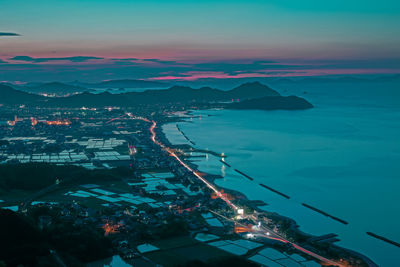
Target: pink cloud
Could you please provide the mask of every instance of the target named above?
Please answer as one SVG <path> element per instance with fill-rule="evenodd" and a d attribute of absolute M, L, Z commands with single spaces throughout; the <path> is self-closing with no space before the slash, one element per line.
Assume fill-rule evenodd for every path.
<path fill-rule="evenodd" d="M 279 77 L 291 77 L 314 76 L 330 75 L 351 74 L 391 74 L 400 73 L 400 70 L 394 69 L 303 69 L 299 70 L 285 69 L 270 69 L 266 70 L 261 70 L 257 72 L 251 73 L 236 72 L 235 74 L 230 74 L 220 71 L 211 72 L 209 71 L 193 71 L 181 73 L 180 75 L 172 75 L 162 76 L 150 78 L 147 80 L 174 80 L 191 81 L 199 79 L 209 78 L 218 79 L 228 79 L 251 78 Z"/>
<path fill-rule="evenodd" d="M 0 81 L 0 83 L 8 83 L 18 85 L 23 85 L 27 83 L 28 82 L 20 81 L 12 81 L 2 80 L 4 81 Z"/>
<path fill-rule="evenodd" d="M 173 76 L 175 75 L 164 76 L 149 78 L 149 80 L 185 80 L 190 81 L 205 78 L 214 78 L 218 79 L 233 78 L 238 78 L 259 77 L 267 77 L 271 76 L 269 74 L 255 73 L 241 73 L 233 75 L 222 72 L 211 72 L 192 71 L 188 72 L 182 73 L 182 76 Z"/>

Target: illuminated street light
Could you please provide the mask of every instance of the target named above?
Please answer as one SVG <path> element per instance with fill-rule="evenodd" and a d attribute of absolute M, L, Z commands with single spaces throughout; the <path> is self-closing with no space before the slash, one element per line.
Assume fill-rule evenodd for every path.
<path fill-rule="evenodd" d="M 249 232 L 246 236 L 248 237 L 246 238 L 254 238 L 254 234 L 250 233 Z"/>

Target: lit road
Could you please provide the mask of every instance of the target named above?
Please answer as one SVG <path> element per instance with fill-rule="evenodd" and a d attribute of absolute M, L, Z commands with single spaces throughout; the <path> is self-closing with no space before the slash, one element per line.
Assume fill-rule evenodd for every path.
<path fill-rule="evenodd" d="M 151 123 L 149 130 L 151 134 L 151 141 L 161 147 L 164 151 L 168 152 L 170 156 L 174 157 L 179 163 L 201 181 L 209 188 L 216 193 L 216 195 L 227 203 L 231 207 L 236 211 L 240 208 L 235 205 L 223 194 L 213 185 L 201 176 L 197 171 L 193 169 L 180 159 L 178 155 L 174 151 L 163 144 L 156 139 L 155 127 L 157 127 L 157 123 L 142 117 L 133 116 L 131 113 L 127 113 L 128 116 L 133 119 L 142 120 Z M 292 245 L 296 249 L 313 257 L 327 264 L 337 266 L 344 267 L 345 265 L 336 262 L 319 255 L 304 248 L 284 238 L 270 229 L 262 225 L 254 229 L 255 234 L 266 238 L 276 240 L 283 243 Z M 238 223 L 232 219 L 228 218 L 217 213 L 212 212 L 226 219 L 234 222 L 240 225 L 240 223 Z M 255 221 L 253 218 L 253 222 Z"/>
<path fill-rule="evenodd" d="M 262 225 L 258 226 L 259 225 L 256 225 L 251 229 L 251 233 L 256 237 L 261 237 L 269 239 L 278 241 L 283 243 L 292 245 L 294 248 L 306 254 L 327 264 L 335 266 L 345 267 L 345 265 L 336 262 L 319 255 L 300 246 L 288 240 L 287 240 L 275 232 L 267 227 Z M 222 215 L 214 211 L 210 210 L 212 213 L 221 217 L 226 220 L 233 222 L 237 225 L 241 226 L 244 228 L 250 228 L 246 225 L 238 222 L 232 219 Z M 257 223 L 254 218 L 248 217 L 256 224 L 258 224 Z"/>
<path fill-rule="evenodd" d="M 171 156 L 173 157 L 184 167 L 209 188 L 216 193 L 217 196 L 223 200 L 231 207 L 236 211 L 238 210 L 238 207 L 231 202 L 227 197 L 226 195 L 221 193 L 217 188 L 201 176 L 197 171 L 193 169 L 180 159 L 176 153 L 172 150 L 157 140 L 156 137 L 155 129 L 157 125 L 156 121 L 151 121 L 146 118 L 142 117 L 135 116 L 129 113 L 127 113 L 128 116 L 133 119 L 140 120 L 152 123 L 149 129 L 150 133 L 151 133 L 151 137 L 150 137 L 153 143 L 157 144 L 159 146 Z"/>
<path fill-rule="evenodd" d="M 152 124 L 150 128 L 151 136 L 151 140 L 156 144 L 169 153 L 169 155 L 174 157 L 178 162 L 190 172 L 197 178 L 201 181 L 209 188 L 215 192 L 217 196 L 223 200 L 236 211 L 239 208 L 231 202 L 227 197 L 227 196 L 223 194 L 213 185 L 205 179 L 200 175 L 199 175 L 197 171 L 193 169 L 184 162 L 177 156 L 175 152 L 170 149 L 160 142 L 156 140 L 156 135 L 154 130 L 156 126 L 157 125 L 155 121 L 152 121 Z"/>

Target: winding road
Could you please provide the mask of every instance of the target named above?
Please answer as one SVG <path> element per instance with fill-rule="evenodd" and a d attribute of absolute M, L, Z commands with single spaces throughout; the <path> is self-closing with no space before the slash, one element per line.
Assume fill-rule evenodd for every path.
<path fill-rule="evenodd" d="M 170 154 L 169 155 L 173 157 L 185 168 L 201 181 L 209 188 L 216 193 L 216 195 L 226 202 L 226 203 L 236 211 L 240 208 L 234 204 L 212 184 L 201 176 L 197 171 L 193 169 L 180 159 L 178 155 L 174 151 L 157 140 L 156 137 L 155 128 L 157 127 L 157 123 L 146 118 L 142 117 L 135 116 L 129 113 L 126 114 L 132 119 L 140 120 L 145 121 L 151 123 L 149 130 L 151 134 L 151 139 L 153 143 L 159 146 L 163 150 Z M 284 238 L 276 233 L 270 229 L 266 227 L 261 225 L 257 230 L 256 234 L 266 238 L 276 240 L 286 244 L 290 244 L 296 249 L 322 262 L 329 265 L 344 267 L 347 266 L 342 264 L 326 258 L 322 256 L 308 250 Z M 225 217 L 227 219 L 238 223 L 232 219 Z"/>

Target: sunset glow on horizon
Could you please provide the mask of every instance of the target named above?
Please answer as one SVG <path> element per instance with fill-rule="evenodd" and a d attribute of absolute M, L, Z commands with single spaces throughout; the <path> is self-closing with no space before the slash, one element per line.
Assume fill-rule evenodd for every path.
<path fill-rule="evenodd" d="M 400 4 L 393 0 L 385 0 L 378 3 L 373 1 L 337 1 L 333 4 L 312 0 L 298 2 L 293 0 L 277 1 L 205 1 L 128 1 L 124 0 L 112 1 L 107 0 L 95 1 L 55 1 L 44 0 L 36 1 L 6 0 L 1 2 L 0 31 L 0 80 L 18 81 L 22 70 L 27 81 L 40 80 L 54 74 L 54 80 L 64 81 L 73 79 L 98 80 L 127 78 L 161 80 L 166 79 L 229 78 L 355 74 L 385 74 L 400 73 L 400 32 Z M 278 67 L 265 70 L 260 66 L 259 61 L 274 61 Z M 193 72 L 197 74 L 189 77 L 184 73 Z M 74 72 L 75 68 L 86 73 Z M 315 65 L 310 69 L 309 64 Z"/>

